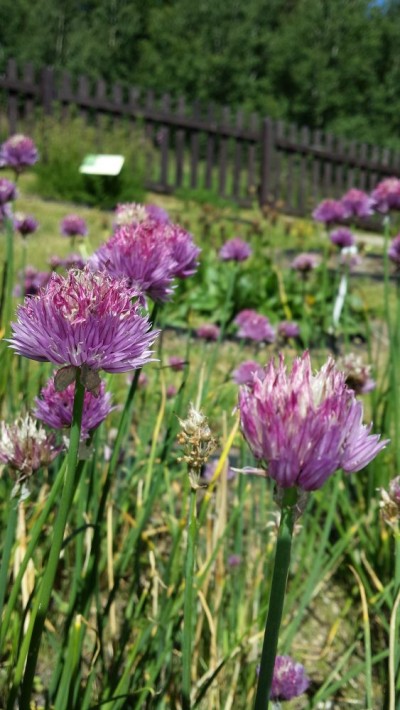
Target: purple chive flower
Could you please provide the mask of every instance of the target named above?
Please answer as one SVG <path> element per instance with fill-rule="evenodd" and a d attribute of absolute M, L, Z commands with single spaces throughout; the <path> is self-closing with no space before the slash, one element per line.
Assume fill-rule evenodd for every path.
<path fill-rule="evenodd" d="M 118 228 L 106 244 L 102 245 L 89 260 L 89 264 L 93 270 L 105 270 L 114 278 L 126 277 L 132 286 L 146 294 L 156 301 L 167 301 L 173 290 L 172 285 L 173 275 L 177 265 L 165 240 L 160 239 L 157 231 L 151 223 L 141 223 Z"/>
<path fill-rule="evenodd" d="M 391 241 L 388 251 L 388 257 L 396 266 L 396 268 L 400 269 L 400 233 Z"/>
<path fill-rule="evenodd" d="M 260 380 L 263 376 L 263 370 L 262 366 L 258 363 L 252 360 L 248 360 L 241 363 L 232 373 L 232 378 L 235 383 L 239 385 L 246 385 L 252 388 L 254 380 L 255 373 Z"/>
<path fill-rule="evenodd" d="M 15 200 L 17 196 L 17 192 L 16 185 L 8 179 L 4 178 L 0 178 L 0 205 L 3 205 L 11 201 Z"/>
<path fill-rule="evenodd" d="M 307 274 L 311 271 L 315 269 L 319 264 L 319 258 L 317 254 L 311 253 L 302 253 L 297 255 L 290 265 L 292 269 L 296 270 L 303 274 Z"/>
<path fill-rule="evenodd" d="M 175 385 L 172 384 L 167 387 L 166 394 L 167 399 L 171 399 L 175 397 L 177 393 L 177 387 L 176 389 Z"/>
<path fill-rule="evenodd" d="M 187 361 L 179 356 L 170 356 L 169 359 L 169 365 L 173 371 L 181 371 L 183 370 L 185 366 Z"/>
<path fill-rule="evenodd" d="M 22 134 L 16 134 L 3 143 L 0 149 L 0 167 L 11 167 L 16 173 L 20 173 L 25 168 L 34 165 L 38 159 L 38 151 L 32 139 Z"/>
<path fill-rule="evenodd" d="M 172 224 L 168 224 L 164 229 L 166 242 L 168 245 L 173 259 L 176 265 L 173 271 L 173 276 L 177 278 L 186 278 L 191 276 L 197 271 L 198 265 L 198 259 L 201 249 L 197 247 L 193 241 L 192 235 L 179 226 Z"/>
<path fill-rule="evenodd" d="M 157 337 L 158 331 L 149 332 L 151 325 L 146 317 L 141 314 L 142 302 L 133 301 L 138 292 L 128 287 L 127 280 L 116 280 L 103 273 L 93 273 L 87 268 L 81 271 L 70 270 L 65 277 L 53 272 L 47 285 L 36 297 L 26 299 L 17 311 L 18 321 L 12 324 L 13 334 L 9 345 L 19 354 L 36 361 L 49 361 L 59 365 L 70 365 L 96 371 L 102 369 L 108 372 L 123 372 L 138 368 L 152 360 L 149 348 Z"/>
<path fill-rule="evenodd" d="M 149 204 L 145 206 L 147 217 L 158 224 L 163 225 L 170 223 L 170 219 L 168 213 L 161 207 L 154 204 Z"/>
<path fill-rule="evenodd" d="M 51 274 L 47 272 L 38 271 L 34 266 L 26 266 L 24 273 L 24 296 L 33 296 L 38 294 L 41 288 L 43 288 L 49 281 Z M 16 290 L 16 295 L 21 297 L 21 289 L 18 283 Z M 22 273 L 20 276 L 22 280 Z"/>
<path fill-rule="evenodd" d="M 48 435 L 45 431 L 34 419 L 28 416 L 18 418 L 13 424 L 0 423 L 0 461 L 7 465 L 17 473 L 16 481 L 20 483 L 30 476 L 42 466 L 48 466 L 63 449 L 55 445 L 55 435 Z"/>
<path fill-rule="evenodd" d="M 267 317 L 262 315 L 251 309 L 244 309 L 238 314 L 234 320 L 234 322 L 239 328 L 237 335 L 241 338 L 246 338 L 258 342 L 266 342 L 270 343 L 274 342 L 276 334 Z"/>
<path fill-rule="evenodd" d="M 127 277 L 131 284 L 149 295 L 154 301 L 167 301 L 173 290 L 172 282 L 175 277 L 186 278 L 194 273 L 198 264 L 197 258 L 200 250 L 193 244 L 192 236 L 178 226 L 171 224 L 161 225 L 151 221 L 145 221 L 119 227 L 108 241 L 97 250 L 89 262 L 94 270 L 105 269 L 114 277 Z"/>
<path fill-rule="evenodd" d="M 16 213 L 14 219 L 14 225 L 16 230 L 20 233 L 23 238 L 31 234 L 32 234 L 36 231 L 38 227 L 38 223 L 33 216 L 29 215 L 23 215 Z"/>
<path fill-rule="evenodd" d="M 337 365 L 338 369 L 344 372 L 346 385 L 356 393 L 354 394 L 365 394 L 375 389 L 376 383 L 371 376 L 371 366 L 364 364 L 361 357 L 353 353 L 349 353 L 337 361 Z"/>
<path fill-rule="evenodd" d="M 256 459 L 267 469 L 266 474 L 275 480 L 279 487 L 284 488 L 296 486 L 306 491 L 311 491 L 320 488 L 327 478 L 341 467 L 347 474 L 361 470 L 386 446 L 388 440 L 380 441 L 380 435 L 370 435 L 371 426 L 367 427 L 362 424 L 363 409 L 361 403 L 356 400 L 354 392 L 346 386 L 344 374 L 336 368 L 334 361 L 330 358 L 316 375 L 312 374 L 309 352 L 305 352 L 302 357 L 295 360 L 290 375 L 286 370 L 282 355 L 277 367 L 272 359 L 266 368 L 263 380 L 256 378 L 253 389 L 240 388 L 239 407 L 242 431 Z"/>
<path fill-rule="evenodd" d="M 281 337 L 285 339 L 296 338 L 300 336 L 300 330 L 299 326 L 296 322 L 292 321 L 281 321 L 278 326 L 278 332 Z"/>
<path fill-rule="evenodd" d="M 226 261 L 234 261 L 241 262 L 247 260 L 252 253 L 250 245 L 240 238 L 238 236 L 227 241 L 222 247 L 219 252 L 219 256 L 221 260 Z"/>
<path fill-rule="evenodd" d="M 56 269 L 63 265 L 63 259 L 56 255 L 54 255 L 49 258 L 48 263 L 51 268 L 55 270 Z"/>
<path fill-rule="evenodd" d="M 83 218 L 78 215 L 74 214 L 70 214 L 63 218 L 60 225 L 60 232 L 62 236 L 69 237 L 73 237 L 77 236 L 84 237 L 88 234 L 88 228 L 86 222 Z"/>
<path fill-rule="evenodd" d="M 220 329 L 217 325 L 213 324 L 205 324 L 198 327 L 195 332 L 198 337 L 210 341 L 217 341 L 219 337 L 220 333 Z"/>
<path fill-rule="evenodd" d="M 71 428 L 72 421 L 75 387 L 74 382 L 61 392 L 56 389 L 53 376 L 40 391 L 40 397 L 35 399 L 35 408 L 33 413 L 36 418 L 42 421 L 48 426 L 55 429 Z M 114 408 L 111 403 L 111 395 L 105 391 L 105 384 L 102 380 L 97 397 L 90 392 L 85 390 L 82 420 L 81 438 L 86 439 L 91 431 L 97 428 L 106 418 Z"/>
<path fill-rule="evenodd" d="M 270 699 L 278 701 L 290 700 L 299 696 L 307 690 L 310 684 L 303 665 L 295 661 L 289 656 L 283 656 L 277 655 L 275 661 L 272 684 L 270 694 Z"/>
<path fill-rule="evenodd" d="M 80 254 L 76 253 L 71 253 L 64 258 L 66 259 L 61 260 L 60 264 L 67 270 L 72 269 L 77 269 L 81 270 L 86 266 L 87 260 L 83 258 Z"/>
<path fill-rule="evenodd" d="M 236 554 L 230 554 L 232 555 L 228 556 L 227 562 L 229 567 L 234 568 L 240 566 L 242 559 L 240 555 Z"/>
<path fill-rule="evenodd" d="M 332 243 L 341 248 L 349 247 L 355 245 L 355 239 L 353 234 L 350 229 L 345 227 L 341 227 L 333 231 L 329 234 L 329 238 Z"/>
<path fill-rule="evenodd" d="M 374 200 L 367 194 L 363 191 L 352 187 L 341 199 L 341 202 L 345 210 L 346 216 L 348 218 L 365 218 L 371 216 L 374 212 Z"/>
<path fill-rule="evenodd" d="M 376 210 L 382 213 L 386 213 L 391 210 L 400 210 L 400 179 L 395 177 L 391 177 L 381 181 L 373 191 L 371 195 Z"/>
<path fill-rule="evenodd" d="M 3 204 L 5 205 L 0 204 L 0 229 L 2 228 L 6 219 L 11 221 L 13 220 L 13 216 L 12 209 L 10 203 Z"/>
<path fill-rule="evenodd" d="M 313 219 L 328 225 L 339 222 L 346 218 L 347 214 L 346 210 L 341 201 L 330 199 L 326 199 L 319 204 L 312 214 Z"/>

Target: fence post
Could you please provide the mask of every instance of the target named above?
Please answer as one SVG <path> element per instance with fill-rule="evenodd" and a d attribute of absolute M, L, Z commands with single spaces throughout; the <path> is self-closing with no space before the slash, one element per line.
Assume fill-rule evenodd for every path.
<path fill-rule="evenodd" d="M 41 73 L 41 97 L 43 109 L 45 115 L 52 115 L 52 104 L 55 97 L 54 76 L 54 71 L 52 67 L 44 67 Z"/>
<path fill-rule="evenodd" d="M 273 141 L 273 122 L 269 117 L 262 120 L 261 133 L 261 153 L 260 176 L 259 199 L 260 206 L 262 206 L 268 203 L 268 198 L 272 190 L 271 180 L 272 176 L 272 170 L 273 150 L 274 146 Z"/>

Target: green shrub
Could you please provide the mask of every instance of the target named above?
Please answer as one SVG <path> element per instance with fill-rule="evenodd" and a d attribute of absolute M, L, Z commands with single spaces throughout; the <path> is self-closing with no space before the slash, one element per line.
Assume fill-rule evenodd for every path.
<path fill-rule="evenodd" d="M 96 126 L 86 123 L 81 117 L 72 116 L 62 121 L 58 112 L 54 117 L 43 117 L 37 123 L 33 136 L 42 157 L 35 169 L 37 180 L 34 190 L 45 198 L 62 199 L 91 206 L 96 205 L 107 209 L 115 207 L 116 203 L 127 201 L 143 201 L 145 193 L 144 182 L 145 165 L 149 149 L 144 139 L 140 125 L 134 128 L 125 121 L 110 123 L 109 119 L 104 119 Z M 126 158 L 120 175 L 115 177 L 101 176 L 90 176 L 79 173 L 79 168 L 85 156 L 90 153 L 121 154 Z"/>

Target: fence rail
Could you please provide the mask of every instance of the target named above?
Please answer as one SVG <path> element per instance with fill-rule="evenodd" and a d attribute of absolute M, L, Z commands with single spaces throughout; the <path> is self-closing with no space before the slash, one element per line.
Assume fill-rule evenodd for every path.
<path fill-rule="evenodd" d="M 389 175 L 400 176 L 400 152 L 345 139 L 322 131 L 287 124 L 254 114 L 247 115 L 242 111 L 233 112 L 227 107 L 187 105 L 183 97 L 176 99 L 167 94 L 157 98 L 152 90 L 143 91 L 136 87 L 124 88 L 117 83 L 110 87 L 101 79 L 93 86 L 85 76 L 79 76 L 76 81 L 66 72 L 60 74 L 48 66 L 37 72 L 30 63 L 19 69 L 15 60 L 9 60 L 4 74 L 0 76 L 0 115 L 6 118 L 9 133 L 32 129 L 37 107 L 50 116 L 58 104 L 65 119 L 73 106 L 85 121 L 98 123 L 100 116 L 108 116 L 111 121 L 128 120 L 134 123 L 140 120 L 147 141 L 152 147 L 147 164 L 146 187 L 161 192 L 171 193 L 179 189 L 209 190 L 226 199 L 231 199 L 242 205 L 250 204 L 256 197 L 261 205 L 271 205 L 296 215 L 306 215 L 319 200 L 325 197 L 338 197 L 352 185 L 370 191 L 379 180 Z"/>

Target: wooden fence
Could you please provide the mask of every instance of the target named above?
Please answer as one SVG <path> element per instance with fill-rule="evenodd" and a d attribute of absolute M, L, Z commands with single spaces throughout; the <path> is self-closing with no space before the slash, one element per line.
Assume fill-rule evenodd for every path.
<path fill-rule="evenodd" d="M 58 74 L 49 66 L 36 73 L 30 63 L 20 70 L 14 60 L 10 60 L 0 80 L 0 117 L 6 120 L 9 133 L 31 130 L 39 107 L 45 115 L 52 115 L 56 103 L 65 117 L 73 106 L 86 121 L 95 123 L 101 116 L 108 116 L 113 123 L 124 119 L 142 125 L 149 150 L 146 162 L 146 188 L 170 194 L 178 190 L 208 190 L 241 205 L 249 204 L 256 198 L 261 205 L 270 205 L 296 215 L 306 215 L 319 200 L 325 197 L 340 197 L 343 192 L 353 186 L 369 191 L 383 178 L 390 175 L 400 176 L 400 153 L 335 136 L 329 133 L 289 125 L 253 114 L 212 106 L 205 108 L 196 103 L 188 106 L 182 97 L 174 101 L 168 93 L 159 98 L 151 91 L 142 91 L 134 86 L 126 90 L 118 84 L 108 87 L 101 79 L 93 87 L 84 75 L 74 81 L 68 73 Z M 125 152 L 122 144 L 119 152 Z"/>

